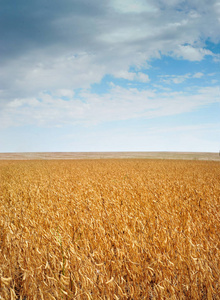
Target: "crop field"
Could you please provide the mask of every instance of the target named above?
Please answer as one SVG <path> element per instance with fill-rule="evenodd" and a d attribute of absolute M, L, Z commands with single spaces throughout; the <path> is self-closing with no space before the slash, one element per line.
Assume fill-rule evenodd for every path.
<path fill-rule="evenodd" d="M 75 160 L 37 160 L 21 161 L 4 160 L 0 161 L 0 299 L 144 299 L 220 299 L 220 163 L 216 161 L 123 159 L 77 159 Z"/>

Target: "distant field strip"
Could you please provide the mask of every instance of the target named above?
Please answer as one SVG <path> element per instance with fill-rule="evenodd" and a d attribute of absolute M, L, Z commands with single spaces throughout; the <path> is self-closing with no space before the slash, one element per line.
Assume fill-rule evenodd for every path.
<path fill-rule="evenodd" d="M 40 160 L 63 159 L 107 159 L 111 158 L 116 159 L 128 158 L 151 159 L 173 159 L 196 160 L 205 160 L 220 161 L 220 157 L 219 153 L 197 152 L 35 152 L 29 153 L 0 153 L 0 160 Z"/>
<path fill-rule="evenodd" d="M 0 162 L 0 299 L 145 299 L 219 299 L 220 289 L 220 169 L 219 162 L 210 161 L 130 159 L 115 159 L 99 159 L 26 161 L 6 160 Z"/>

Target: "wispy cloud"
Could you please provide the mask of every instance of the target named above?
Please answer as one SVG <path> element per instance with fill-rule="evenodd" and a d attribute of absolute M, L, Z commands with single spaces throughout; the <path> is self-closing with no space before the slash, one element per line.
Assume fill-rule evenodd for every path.
<path fill-rule="evenodd" d="M 198 78 L 197 79 L 204 77 L 203 76 L 205 75 L 201 72 L 198 72 L 194 74 L 187 73 L 189 74 L 181 75 L 164 75 L 160 76 L 162 81 L 163 82 L 169 84 L 173 84 L 171 83 L 178 84 L 182 83 L 188 79 Z"/>
<path fill-rule="evenodd" d="M 198 72 L 196 73 L 191 77 L 196 78 L 200 78 L 204 76 L 204 74 L 202 72 Z"/>
<path fill-rule="evenodd" d="M 193 96 L 185 92 L 167 92 L 159 93 L 154 90 L 148 90 L 140 91 L 134 88 L 126 89 L 118 86 L 114 86 L 108 94 L 102 95 L 93 94 L 88 91 L 82 91 L 79 100 L 72 95 L 72 99 L 67 101 L 49 94 L 43 93 L 37 98 L 16 99 L 6 105 L 0 116 L 4 126 L 16 126 L 32 124 L 40 126 L 60 126 L 64 124 L 80 124 L 86 126 L 106 122 L 139 118 L 157 118 L 163 116 L 169 116 L 193 111 L 202 106 L 214 103 L 220 103 L 220 87 L 205 87 L 198 90 Z M 65 91 L 65 94 L 71 94 L 71 91 Z M 57 91 L 56 95 L 59 95 L 60 91 Z"/>
<path fill-rule="evenodd" d="M 131 72 L 125 71 L 122 71 L 114 73 L 114 75 L 116 78 L 120 78 L 125 79 L 131 81 L 145 82 L 145 83 L 150 81 L 150 79 L 148 75 L 144 73 L 140 72 Z"/>

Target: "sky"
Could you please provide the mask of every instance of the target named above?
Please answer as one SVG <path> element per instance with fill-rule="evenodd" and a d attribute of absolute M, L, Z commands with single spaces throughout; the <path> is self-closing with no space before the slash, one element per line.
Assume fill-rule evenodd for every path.
<path fill-rule="evenodd" d="M 220 148 L 220 0 L 29 0 L 0 0 L 0 152 L 67 152 L 116 151 L 163 151 L 218 152 Z"/>

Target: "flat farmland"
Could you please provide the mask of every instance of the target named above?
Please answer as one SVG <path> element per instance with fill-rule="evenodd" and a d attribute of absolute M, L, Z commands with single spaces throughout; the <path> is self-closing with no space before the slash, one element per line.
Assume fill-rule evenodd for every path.
<path fill-rule="evenodd" d="M 77 159 L 124 159 L 128 158 L 137 159 L 168 159 L 199 160 L 203 160 L 220 161 L 220 154 L 216 152 L 217 153 L 203 152 L 29 152 L 25 153 L 0 153 L 0 160 L 55 160 L 62 159 L 60 160 Z"/>
<path fill-rule="evenodd" d="M 0 299 L 6 299 L 220 299 L 220 165 L 218 161 L 187 160 L 119 159 L 112 159 L 38 160 L 0 160 Z"/>

